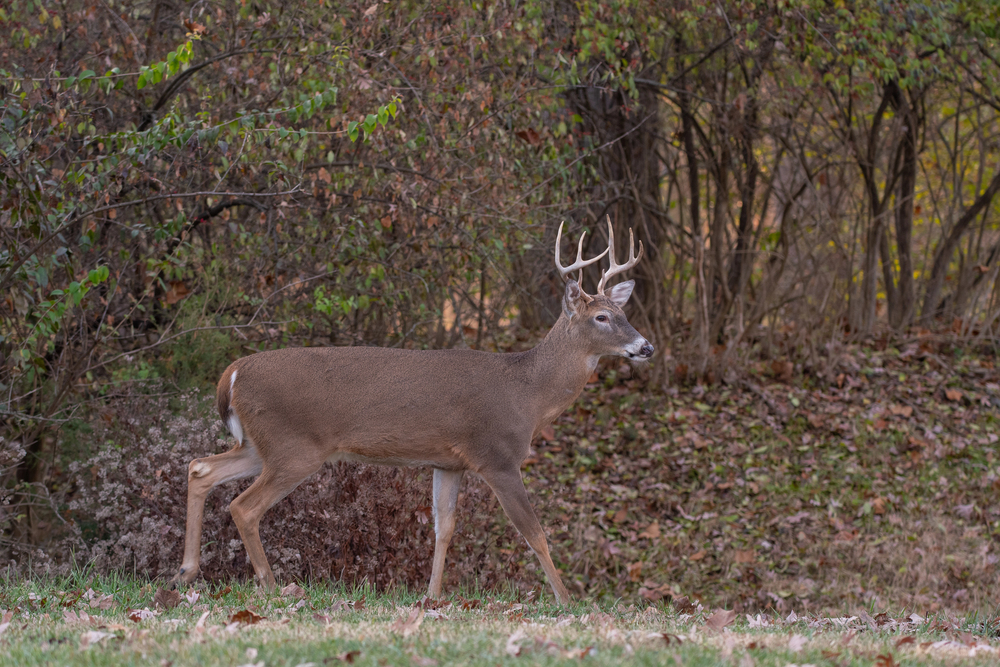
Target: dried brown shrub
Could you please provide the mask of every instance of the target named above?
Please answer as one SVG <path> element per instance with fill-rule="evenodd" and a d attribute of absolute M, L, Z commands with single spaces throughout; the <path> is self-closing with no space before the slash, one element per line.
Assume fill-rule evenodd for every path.
<path fill-rule="evenodd" d="M 71 467 L 77 489 L 70 504 L 74 518 L 86 527 L 92 566 L 99 571 L 123 569 L 153 576 L 172 576 L 181 561 L 185 530 L 187 465 L 191 459 L 223 451 L 234 444 L 218 419 L 209 417 L 212 402 L 194 392 L 182 397 L 182 409 L 172 414 L 165 399 L 153 400 L 135 397 L 117 403 L 110 418 L 106 412 L 94 436 L 104 443 L 98 454 Z M 431 471 L 340 463 L 326 466 L 268 512 L 261 523 L 261 535 L 268 558 L 278 579 L 329 578 L 353 582 L 368 581 L 381 589 L 398 584 L 421 589 L 429 579 L 433 552 L 433 523 L 429 517 Z M 532 557 L 502 513 L 490 489 L 480 479 L 469 476 L 459 500 L 460 521 L 449 554 L 447 587 L 462 585 L 492 588 L 509 577 L 518 577 L 519 563 L 499 560 L 501 547 L 527 558 Z M 207 579 L 253 576 L 248 559 L 227 506 L 252 480 L 223 484 L 210 494 L 206 507 L 201 565 Z"/>

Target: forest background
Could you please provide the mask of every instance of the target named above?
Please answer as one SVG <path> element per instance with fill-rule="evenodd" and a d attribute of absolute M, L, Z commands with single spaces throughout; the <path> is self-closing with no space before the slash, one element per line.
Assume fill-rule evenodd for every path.
<path fill-rule="evenodd" d="M 344 345 L 515 350 L 530 347 L 557 317 L 562 287 L 551 265 L 556 229 L 565 219 L 571 240 L 588 230 L 586 255 L 606 245 L 605 216 L 614 223 L 621 256 L 630 226 L 646 248 L 628 316 L 659 351 L 648 368 L 604 364 L 577 408 L 542 436 L 525 470 L 559 562 L 580 592 L 662 600 L 690 595 L 744 608 L 834 605 L 854 601 L 961 607 L 996 599 L 996 411 L 1000 398 L 994 361 L 1000 323 L 1000 134 L 1000 9 L 995 2 L 755 1 L 408 2 L 108 0 L 9 0 L 0 10 L 0 385 L 0 549 L 10 572 L 57 571 L 73 562 L 162 576 L 178 564 L 187 460 L 226 446 L 207 399 L 221 371 L 236 357 L 279 346 Z M 380 586 L 421 584 L 430 568 L 427 474 L 338 464 L 282 502 L 262 531 L 278 576 L 366 578 Z M 455 583 L 539 585 L 532 562 L 482 483 L 472 481 L 462 499 L 466 513 L 453 552 Z M 249 570 L 225 508 L 234 488 L 212 496 L 205 576 L 246 576 Z"/>

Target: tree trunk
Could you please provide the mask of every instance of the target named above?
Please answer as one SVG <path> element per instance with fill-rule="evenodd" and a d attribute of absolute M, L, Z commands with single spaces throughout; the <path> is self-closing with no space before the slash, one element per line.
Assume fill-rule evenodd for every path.
<path fill-rule="evenodd" d="M 971 224 L 990 204 L 1000 188 L 1000 170 L 995 175 L 986 189 L 961 216 L 951 229 L 948 235 L 940 244 L 936 250 L 931 275 L 928 281 L 927 290 L 921 312 L 920 323 L 929 324 L 938 313 L 940 308 L 941 293 L 948 268 L 955 250 L 965 232 Z"/>

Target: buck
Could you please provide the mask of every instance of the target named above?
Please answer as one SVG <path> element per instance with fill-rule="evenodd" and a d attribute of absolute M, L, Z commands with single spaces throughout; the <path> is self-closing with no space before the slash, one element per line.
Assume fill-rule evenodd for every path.
<path fill-rule="evenodd" d="M 446 552 L 456 525 L 456 507 L 461 481 L 466 470 L 480 475 L 493 490 L 507 516 L 534 551 L 560 604 L 567 604 L 569 595 L 550 556 L 545 535 L 534 513 L 522 481 L 521 467 L 533 438 L 577 399 L 603 355 L 617 355 L 637 361 L 650 358 L 654 348 L 630 325 L 622 309 L 633 291 L 634 280 L 609 286 L 609 279 L 633 267 L 642 256 L 642 242 L 636 256 L 631 229 L 628 261 L 620 265 L 615 260 L 613 231 L 608 217 L 609 247 L 593 259 L 582 259 L 584 235 L 580 238 L 575 262 L 566 268 L 560 262 L 561 223 L 556 239 L 555 265 L 566 282 L 560 317 L 545 338 L 533 349 L 517 353 L 491 353 L 469 350 L 410 350 L 360 347 L 290 348 L 261 352 L 235 361 L 223 373 L 217 387 L 217 409 L 237 444 L 227 452 L 189 462 L 186 539 L 182 565 L 173 582 L 191 583 L 199 571 L 200 544 L 205 498 L 214 487 L 227 481 L 259 475 L 229 506 L 259 583 L 273 591 L 276 582 L 259 536 L 259 523 L 265 512 L 328 461 L 351 461 L 398 466 L 430 466 L 433 470 L 434 557 L 428 595 L 436 599 L 441 593 Z M 570 275 L 610 254 L 609 267 L 602 275 L 595 295 L 588 295 Z"/>

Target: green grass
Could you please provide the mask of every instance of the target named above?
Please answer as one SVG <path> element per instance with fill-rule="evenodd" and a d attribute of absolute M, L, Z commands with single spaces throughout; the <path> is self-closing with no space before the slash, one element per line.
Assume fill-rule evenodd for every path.
<path fill-rule="evenodd" d="M 262 665 L 266 667 L 312 665 L 496 665 L 580 663 L 594 665 L 732 665 L 740 667 L 802 665 L 995 665 L 1000 654 L 991 635 L 993 615 L 972 615 L 958 620 L 939 617 L 901 625 L 889 614 L 839 623 L 818 618 L 785 619 L 775 616 L 758 617 L 767 627 L 752 627 L 744 615 L 720 632 L 706 626 L 707 609 L 682 615 L 665 605 L 603 604 L 580 600 L 565 609 L 555 606 L 547 594 L 541 601 L 517 599 L 516 595 L 456 594 L 426 609 L 419 625 L 406 625 L 421 597 L 401 591 L 381 595 L 368 588 L 350 590 L 329 584 L 307 586 L 303 597 L 268 595 L 251 585 L 190 588 L 185 593 L 198 592 L 198 599 L 170 609 L 155 609 L 156 616 L 140 620 L 134 610 L 154 610 L 155 583 L 122 577 L 92 578 L 80 573 L 66 579 L 7 581 L 0 592 L 0 608 L 13 611 L 13 618 L 0 636 L 0 665 Z M 246 608 L 265 618 L 253 624 L 231 622 L 232 616 Z"/>

